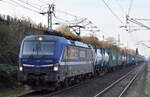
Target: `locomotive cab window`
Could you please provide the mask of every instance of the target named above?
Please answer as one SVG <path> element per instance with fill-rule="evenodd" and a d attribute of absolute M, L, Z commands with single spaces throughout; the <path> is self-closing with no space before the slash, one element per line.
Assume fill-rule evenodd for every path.
<path fill-rule="evenodd" d="M 23 47 L 23 55 L 54 55 L 54 52 L 55 42 L 47 41 L 39 41 L 41 42 L 37 41 L 25 41 Z"/>

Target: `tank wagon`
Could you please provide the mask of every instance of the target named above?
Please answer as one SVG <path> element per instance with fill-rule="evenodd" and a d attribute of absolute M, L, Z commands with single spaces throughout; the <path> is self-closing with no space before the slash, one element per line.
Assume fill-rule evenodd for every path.
<path fill-rule="evenodd" d="M 107 48 L 101 46 L 88 44 L 89 43 L 84 43 L 82 42 L 69 40 L 63 37 L 46 35 L 32 35 L 24 38 L 21 45 L 19 57 L 19 62 L 18 79 L 21 83 L 26 84 L 37 90 L 37 89 L 54 88 L 61 86 L 67 86 L 77 81 L 80 81 L 86 78 L 92 78 L 92 77 L 111 70 L 115 70 L 119 67 L 123 67 L 127 65 L 129 66 L 133 64 L 135 64 L 139 62 L 143 62 L 144 60 L 143 56 L 142 56 L 135 54 L 128 53 L 124 50 L 121 50 L 118 48 L 107 47 Z"/>
<path fill-rule="evenodd" d="M 109 56 L 107 51 L 104 47 L 96 46 L 91 46 L 93 47 L 94 59 L 94 65 L 93 63 L 94 67 L 94 72 L 97 76 L 98 75 L 103 72 L 106 72 L 107 70 L 109 60 Z"/>

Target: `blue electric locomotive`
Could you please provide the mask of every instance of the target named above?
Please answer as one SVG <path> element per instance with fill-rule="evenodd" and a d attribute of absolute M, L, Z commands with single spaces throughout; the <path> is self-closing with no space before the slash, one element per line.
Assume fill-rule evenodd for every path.
<path fill-rule="evenodd" d="M 84 77 L 91 76 L 93 75 L 94 71 L 93 63 L 94 63 L 92 47 L 88 44 L 82 43 L 83 42 L 73 41 L 69 40 L 62 37 L 55 36 L 41 35 L 31 35 L 33 36 L 29 36 L 25 37 L 21 45 L 20 53 L 19 58 L 19 67 L 18 78 L 20 82 L 30 85 L 31 87 L 35 89 L 38 87 L 42 88 L 57 87 L 61 83 L 66 85 L 68 83 L 74 80 L 75 79 L 80 79 Z"/>

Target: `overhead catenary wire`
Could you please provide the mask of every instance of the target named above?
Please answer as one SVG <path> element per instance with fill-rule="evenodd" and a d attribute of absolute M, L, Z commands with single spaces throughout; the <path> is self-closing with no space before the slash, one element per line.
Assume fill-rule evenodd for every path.
<path fill-rule="evenodd" d="M 35 13 L 40 15 L 38 11 L 34 10 L 33 10 L 30 8 L 23 6 L 20 4 L 19 4 L 19 3 L 17 4 L 13 2 L 10 2 L 2 0 L 3 3 L 10 4 L 11 6 L 18 7 L 15 5 L 19 5 L 18 4 L 20 5 L 19 6 L 27 10 Z M 13 1 L 14 0 L 12 0 L 12 1 Z"/>
<path fill-rule="evenodd" d="M 118 0 L 114 0 L 116 1 L 118 6 L 124 15 L 125 14 L 126 14 L 125 10 L 124 9 L 120 3 L 119 4 Z"/>
<path fill-rule="evenodd" d="M 146 29 L 142 29 L 143 30 L 144 30 L 148 29 L 146 30 L 150 30 L 150 27 L 140 22 L 139 21 L 150 21 L 150 19 L 138 18 L 130 18 L 130 15 L 131 9 L 133 5 L 133 0 L 131 0 L 130 3 L 129 7 L 128 12 L 126 15 L 126 24 L 128 24 L 129 25 L 129 29 L 130 29 L 129 21 L 133 23 L 142 27 L 146 28 Z M 141 30 L 141 29 L 137 29 L 134 31 L 138 30 Z M 129 31 L 130 30 L 128 30 L 128 31 Z M 138 21 L 137 21 L 137 20 L 138 20 Z"/>
<path fill-rule="evenodd" d="M 76 25 L 74 24 L 78 25 L 78 24 L 82 26 L 85 25 L 83 26 L 88 26 L 89 28 L 90 24 L 92 28 L 92 25 L 95 25 L 86 18 L 80 17 L 69 13 L 64 11 L 60 11 L 65 14 L 66 14 L 75 18 L 76 19 L 72 21 L 72 22 L 68 20 L 57 17 L 55 18 L 58 19 L 67 23 L 68 24 Z M 21 0 L 11 0 L 10 2 L 12 6 L 13 4 L 16 8 L 16 5 L 28 10 L 32 12 L 38 13 L 39 14 L 41 10 L 41 8 L 37 6 L 36 5 L 31 3 L 32 2 L 26 1 L 28 2 Z M 38 0 L 40 1 L 42 0 Z M 95 29 L 94 27 L 93 29 Z"/>
<path fill-rule="evenodd" d="M 63 13 L 70 16 L 77 18 L 77 17 L 80 18 L 84 18 L 82 17 L 81 17 L 74 15 L 65 11 L 59 10 L 61 9 L 56 8 L 56 11 L 62 13 Z"/>
<path fill-rule="evenodd" d="M 140 27 L 144 27 L 150 30 L 150 27 L 147 26 L 142 23 L 135 20 L 131 18 L 130 20 L 129 18 L 129 21 L 136 24 L 142 26 Z"/>
<path fill-rule="evenodd" d="M 20 1 L 20 2 L 30 6 L 30 7 L 32 7 L 38 10 L 41 11 L 41 5 L 38 4 L 35 4 L 35 3 L 34 4 L 33 3 L 31 4 L 31 2 L 27 1 L 26 2 L 22 0 L 18 0 L 19 2 L 16 1 L 15 3 L 17 2 L 17 6 L 19 4 L 20 7 L 22 7 L 22 4 L 19 4 Z M 12 3 L 5 0 L 0 0 L 3 1 L 3 2 L 8 3 L 10 4 L 11 3 L 11 5 L 14 5 L 16 7 L 16 5 L 14 4 L 14 2 Z M 30 10 L 30 11 L 34 9 L 30 8 L 24 5 L 23 5 L 23 8 L 25 8 L 25 9 Z M 39 7 L 36 7 L 36 6 L 39 6 Z M 8 0 L 11 1 L 11 0 Z M 36 6 L 33 5 L 36 5 Z M 34 11 L 35 12 L 35 10 Z M 13 1 L 13 0 L 12 0 Z M 26 8 L 25 7 L 26 7 Z"/>
<path fill-rule="evenodd" d="M 66 19 L 58 18 L 59 19 L 66 21 L 69 23 L 70 22 L 71 23 L 71 21 L 72 21 L 72 24 L 80 24 L 86 21 L 90 21 L 87 18 L 80 17 L 72 14 L 65 11 L 63 11 L 59 9 L 56 9 L 56 11 L 68 15 L 68 16 L 71 16 L 75 18 L 74 20 L 71 20 L 71 21 L 68 20 L 65 20 Z M 57 18 L 57 17 L 56 17 Z M 74 23 L 73 23 L 74 22 Z"/>
<path fill-rule="evenodd" d="M 30 11 L 35 12 L 39 14 L 40 10 L 41 9 L 37 8 L 34 6 L 30 4 L 29 3 L 29 2 L 20 1 L 20 2 L 30 5 L 30 6 L 35 8 L 39 10 L 39 12 L 36 10 L 31 9 L 30 7 L 26 7 L 26 6 L 16 1 L 12 0 L 11 1 L 14 6 L 16 6 L 13 4 L 16 4 L 23 8 L 24 8 Z M 66 20 L 58 17 L 55 19 L 58 19 L 62 21 L 64 21 L 70 24 L 72 23 L 68 20 Z M 64 13 L 66 13 L 70 15 L 72 14 L 70 14 L 66 12 Z M 73 16 L 75 17 L 75 15 L 72 15 Z M 18 1 L 19 1 L 20 0 L 18 0 Z M 76 17 L 77 17 L 77 16 L 76 15 Z"/>
<path fill-rule="evenodd" d="M 108 3 L 111 1 L 109 0 L 105 1 Z"/>
<path fill-rule="evenodd" d="M 34 10 L 21 4 L 13 0 L 10 1 L 20 6 L 21 7 L 33 12 L 38 13 L 40 12 L 36 10 Z"/>
<path fill-rule="evenodd" d="M 15 7 L 17 6 L 13 3 L 6 1 L 2 0 L 4 1 L 1 0 L 1 2 L 9 5 L 13 7 Z"/>
<path fill-rule="evenodd" d="M 38 10 L 42 10 L 41 9 L 35 6 L 34 6 L 31 4 L 22 0 L 18 0 L 18 1 L 28 5 Z"/>
<path fill-rule="evenodd" d="M 45 4 L 51 4 L 47 2 L 46 2 L 43 0 L 37 0 Z"/>
<path fill-rule="evenodd" d="M 133 0 L 129 0 L 132 2 L 130 2 L 128 11 L 127 15 L 129 16 L 129 14 L 130 14 L 133 3 Z"/>
<path fill-rule="evenodd" d="M 66 22 L 70 24 L 68 25 L 81 25 L 86 28 L 89 29 L 89 28 L 93 29 L 94 24 L 86 18 L 80 17 L 69 13 L 61 10 L 60 9 L 56 9 L 56 11 L 60 12 L 67 15 L 71 16 L 75 18 L 75 20 L 71 21 L 73 22 L 60 18 L 55 17 L 58 19 L 62 19 L 61 20 Z M 97 26 L 94 27 L 99 28 Z M 90 27 L 90 25 L 91 25 L 91 26 Z M 92 25 L 93 25 L 93 26 L 92 27 Z"/>
<path fill-rule="evenodd" d="M 132 6 L 133 2 L 133 0 L 130 0 L 130 2 L 127 14 L 126 15 L 126 25 L 129 25 L 129 28 L 130 29 L 130 25 L 128 21 L 131 21 L 129 19 Z M 128 32 L 129 31 L 130 31 L 129 29 Z"/>
<path fill-rule="evenodd" d="M 150 21 L 150 19 L 138 18 L 133 18 L 136 20 L 146 21 Z"/>
<path fill-rule="evenodd" d="M 70 23 L 72 23 L 68 20 L 66 20 L 57 16 L 56 15 L 56 19 L 58 19 L 65 22 Z"/>
<path fill-rule="evenodd" d="M 110 11 L 117 20 L 122 24 L 124 24 L 122 21 L 116 14 L 105 1 L 106 0 L 102 0 L 102 1 L 105 5 Z"/>

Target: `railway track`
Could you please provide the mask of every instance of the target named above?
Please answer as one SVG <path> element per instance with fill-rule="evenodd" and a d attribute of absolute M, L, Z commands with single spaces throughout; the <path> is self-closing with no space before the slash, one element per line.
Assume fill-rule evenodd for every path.
<path fill-rule="evenodd" d="M 58 94 L 68 90 L 72 88 L 76 87 L 90 80 L 90 81 L 95 79 L 90 79 L 82 82 L 81 82 L 78 84 L 72 85 L 74 86 L 67 87 L 63 89 L 61 89 L 57 91 L 33 91 L 17 96 L 18 97 L 51 97 Z M 101 76 L 102 76 L 102 75 L 101 74 Z"/>
<path fill-rule="evenodd" d="M 144 68 L 145 66 L 146 65 L 142 65 L 140 66 L 137 68 L 136 68 L 129 72 L 125 75 L 120 78 L 104 89 L 95 95 L 94 97 L 123 97 L 126 92 L 130 86 L 131 86 L 134 81 Z"/>
<path fill-rule="evenodd" d="M 142 64 L 141 66 L 137 66 L 137 68 L 132 69 L 134 70 L 129 71 L 129 72 L 107 87 L 100 92 L 95 95 L 95 96 L 93 94 L 93 97 L 117 97 L 122 97 L 130 85 L 131 85 L 135 78 L 136 78 L 143 67 Z M 62 93 L 68 93 L 66 92 L 76 87 L 80 86 L 85 83 L 89 81 L 91 81 L 97 79 L 97 78 L 93 79 L 92 79 L 81 82 L 78 84 L 73 85 L 73 86 L 58 90 L 59 91 L 36 91 L 30 92 L 16 97 L 52 97 L 58 95 Z M 114 89 L 116 90 L 120 89 L 119 90 L 121 90 L 123 91 L 119 93 L 120 95 L 117 95 L 118 93 L 116 93 L 113 91 Z M 114 95 L 114 92 L 115 94 L 115 96 L 111 96 L 113 95 L 112 94 Z M 123 87 L 122 89 L 121 89 L 118 88 Z M 67 96 L 63 96 L 61 97 L 65 97 Z M 77 97 L 79 96 L 75 96 L 73 97 Z M 80 97 L 84 97 L 86 96 L 82 96 Z M 57 96 L 60 97 L 62 96 Z M 120 82 L 120 86 L 119 84 Z M 123 84 L 124 82 L 124 86 Z"/>

